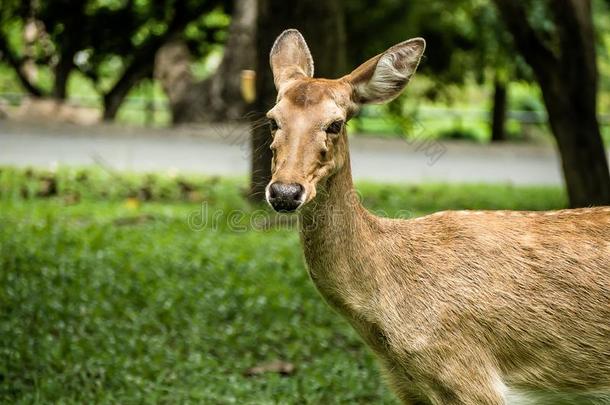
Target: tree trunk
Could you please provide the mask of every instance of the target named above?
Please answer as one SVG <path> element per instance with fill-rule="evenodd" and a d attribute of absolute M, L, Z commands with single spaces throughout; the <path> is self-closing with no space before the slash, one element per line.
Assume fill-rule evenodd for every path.
<path fill-rule="evenodd" d="M 225 50 L 221 63 L 217 71 L 209 80 L 209 110 L 213 112 L 209 118 L 214 121 L 225 120 L 234 120 L 242 118 L 247 108 L 246 104 L 241 95 L 241 71 L 246 69 L 253 70 L 255 62 L 255 51 L 254 46 L 256 35 L 257 0 L 235 0 L 233 15 Z"/>
<path fill-rule="evenodd" d="M 129 92 L 140 80 L 152 77 L 152 64 L 145 60 L 137 60 L 130 65 L 109 92 L 104 95 L 103 99 L 104 109 L 102 117 L 104 121 L 110 121 L 114 120 L 119 109 Z"/>
<path fill-rule="evenodd" d="M 86 0 L 74 0 L 70 2 L 69 11 L 66 11 L 66 16 L 63 22 L 63 32 L 59 35 L 57 52 L 58 62 L 54 69 L 54 81 L 51 96 L 58 100 L 65 100 L 67 95 L 67 88 L 68 80 L 74 66 L 74 57 L 81 46 L 81 39 L 85 31 L 85 26 L 83 21 L 86 17 L 85 7 L 86 5 Z"/>
<path fill-rule="evenodd" d="M 73 66 L 71 56 L 69 55 L 63 55 L 54 70 L 54 80 L 52 92 L 51 94 L 53 98 L 60 100 L 65 100 L 67 93 L 67 85 L 70 74 Z"/>
<path fill-rule="evenodd" d="M 589 0 L 552 0 L 549 9 L 553 14 L 557 36 L 554 46 L 547 45 L 529 23 L 523 3 L 511 0 L 494 0 L 509 30 L 512 34 L 517 48 L 534 71 L 542 91 L 551 129 L 556 140 L 562 161 L 563 171 L 571 206 L 576 207 L 595 205 L 610 205 L 610 172 L 596 114 L 597 74 L 594 31 L 591 15 L 591 4 Z"/>
<path fill-rule="evenodd" d="M 493 108 L 492 115 L 491 138 L 491 142 L 506 141 L 506 135 L 505 128 L 507 108 L 507 86 L 506 81 L 496 76 L 494 83 Z"/>
<path fill-rule="evenodd" d="M 119 108 L 131 89 L 141 80 L 147 78 L 152 78 L 155 56 L 162 45 L 178 34 L 183 32 L 185 28 L 194 18 L 212 10 L 215 4 L 214 2 L 194 2 L 199 6 L 195 9 L 187 9 L 187 0 L 177 0 L 174 4 L 174 15 L 172 20 L 168 24 L 166 31 L 162 34 L 151 36 L 143 43 L 131 53 L 131 61 L 111 90 L 104 95 L 104 108 L 103 119 L 106 121 L 113 120 L 118 112 Z"/>
<path fill-rule="evenodd" d="M 169 100 L 173 123 L 200 122 L 238 120 L 244 116 L 247 106 L 240 94 L 240 76 L 242 69 L 254 69 L 254 47 L 257 9 L 256 0 L 235 0 L 234 10 L 227 41 L 221 63 L 215 73 L 204 81 L 197 82 L 191 72 L 192 57 L 184 41 L 178 38 L 172 40 L 158 50 L 155 60 L 155 77 L 160 81 Z"/>
<path fill-rule="evenodd" d="M 610 177 L 603 143 L 600 132 L 595 109 L 579 103 L 578 99 L 571 99 L 573 92 L 565 93 L 547 89 L 543 94 L 551 128 L 555 136 L 562 160 L 562 166 L 571 206 L 576 207 L 585 207 L 593 205 L 610 205 Z M 586 92 L 586 89 L 575 90 L 579 92 Z M 587 96 L 583 94 L 584 97 L 595 97 L 595 94 Z"/>
<path fill-rule="evenodd" d="M 10 47 L 6 38 L 0 33 L 0 55 L 2 60 L 6 60 L 15 72 L 23 88 L 28 92 L 30 96 L 37 97 L 43 97 L 43 91 L 31 82 L 25 71 L 21 61 L 14 53 Z"/>
<path fill-rule="evenodd" d="M 340 0 L 319 1 L 315 0 L 305 0 L 297 2 L 288 2 L 281 0 L 259 0 L 258 8 L 256 57 L 257 67 L 256 91 L 257 97 L 254 106 L 255 112 L 251 131 L 252 145 L 252 170 L 249 196 L 252 201 L 263 201 L 265 188 L 270 179 L 271 160 L 272 156 L 270 149 L 271 138 L 268 126 L 260 123 L 265 120 L 265 113 L 275 104 L 276 94 L 269 62 L 269 53 L 276 38 L 284 29 L 296 28 L 303 34 L 311 50 L 315 62 L 316 77 L 336 78 L 345 73 L 345 40 L 343 14 Z"/>
<path fill-rule="evenodd" d="M 159 36 L 150 37 L 146 43 L 142 44 L 132 56 L 131 61 L 118 80 L 110 90 L 103 96 L 104 105 L 103 120 L 108 121 L 114 120 L 122 103 L 129 92 L 140 80 L 147 78 L 151 78 L 153 74 L 153 67 L 155 56 L 158 50 L 175 32 L 183 29 L 183 25 L 177 25 L 177 27 L 170 27 L 167 32 Z M 179 24 L 187 24 L 183 22 Z"/>
<path fill-rule="evenodd" d="M 158 50 L 155 57 L 154 72 L 154 76 L 160 83 L 168 99 L 173 123 L 191 122 L 199 120 L 197 100 L 197 90 L 200 90 L 191 71 L 192 57 L 184 40 L 176 38 L 169 41 Z"/>

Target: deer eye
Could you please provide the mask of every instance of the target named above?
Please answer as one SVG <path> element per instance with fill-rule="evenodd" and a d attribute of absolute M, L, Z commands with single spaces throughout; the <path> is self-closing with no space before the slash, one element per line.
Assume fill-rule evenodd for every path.
<path fill-rule="evenodd" d="M 269 119 L 269 125 L 271 132 L 274 132 L 279 129 L 279 126 L 276 120 L 274 119 Z"/>
<path fill-rule="evenodd" d="M 344 122 L 342 120 L 338 120 L 333 122 L 326 128 L 326 132 L 330 134 L 338 134 L 342 130 Z"/>

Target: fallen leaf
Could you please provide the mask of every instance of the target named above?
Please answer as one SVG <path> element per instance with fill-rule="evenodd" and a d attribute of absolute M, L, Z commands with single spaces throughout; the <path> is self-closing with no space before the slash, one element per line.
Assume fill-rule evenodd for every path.
<path fill-rule="evenodd" d="M 140 205 L 140 201 L 136 198 L 132 197 L 128 197 L 125 202 L 125 206 L 130 209 L 137 209 Z"/>
<path fill-rule="evenodd" d="M 265 363 L 249 368 L 244 372 L 245 376 L 255 376 L 267 373 L 276 373 L 285 376 L 293 375 L 296 369 L 295 366 L 291 363 L 279 360 L 278 360 L 267 363 Z"/>

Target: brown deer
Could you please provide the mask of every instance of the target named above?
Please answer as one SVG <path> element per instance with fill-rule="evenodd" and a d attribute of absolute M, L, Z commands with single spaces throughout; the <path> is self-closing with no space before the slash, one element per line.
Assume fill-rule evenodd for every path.
<path fill-rule="evenodd" d="M 300 232 L 309 274 L 325 300 L 350 322 L 378 357 L 392 388 L 404 404 L 497 404 L 514 403 L 571 404 L 584 397 L 595 403 L 610 404 L 610 324 L 610 207 L 541 212 L 485 211 L 445 211 L 407 221 L 375 217 L 359 204 L 352 183 L 346 124 L 361 104 L 385 102 L 399 95 L 415 71 L 425 48 L 425 41 L 418 37 L 398 44 L 365 62 L 351 73 L 335 80 L 313 78 L 313 61 L 306 42 L 297 30 L 287 30 L 278 37 L 271 51 L 270 60 L 278 95 L 276 105 L 268 112 L 273 138 L 272 180 L 267 187 L 267 200 L 276 211 L 298 211 Z"/>

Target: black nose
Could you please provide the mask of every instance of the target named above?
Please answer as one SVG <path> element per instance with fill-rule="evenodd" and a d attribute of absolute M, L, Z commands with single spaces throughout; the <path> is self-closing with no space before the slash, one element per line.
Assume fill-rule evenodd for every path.
<path fill-rule="evenodd" d="M 277 182 L 270 184 L 269 191 L 269 202 L 276 211 L 281 212 L 292 212 L 301 205 L 302 201 L 301 202 L 304 190 L 303 186 L 297 183 L 288 184 Z"/>

